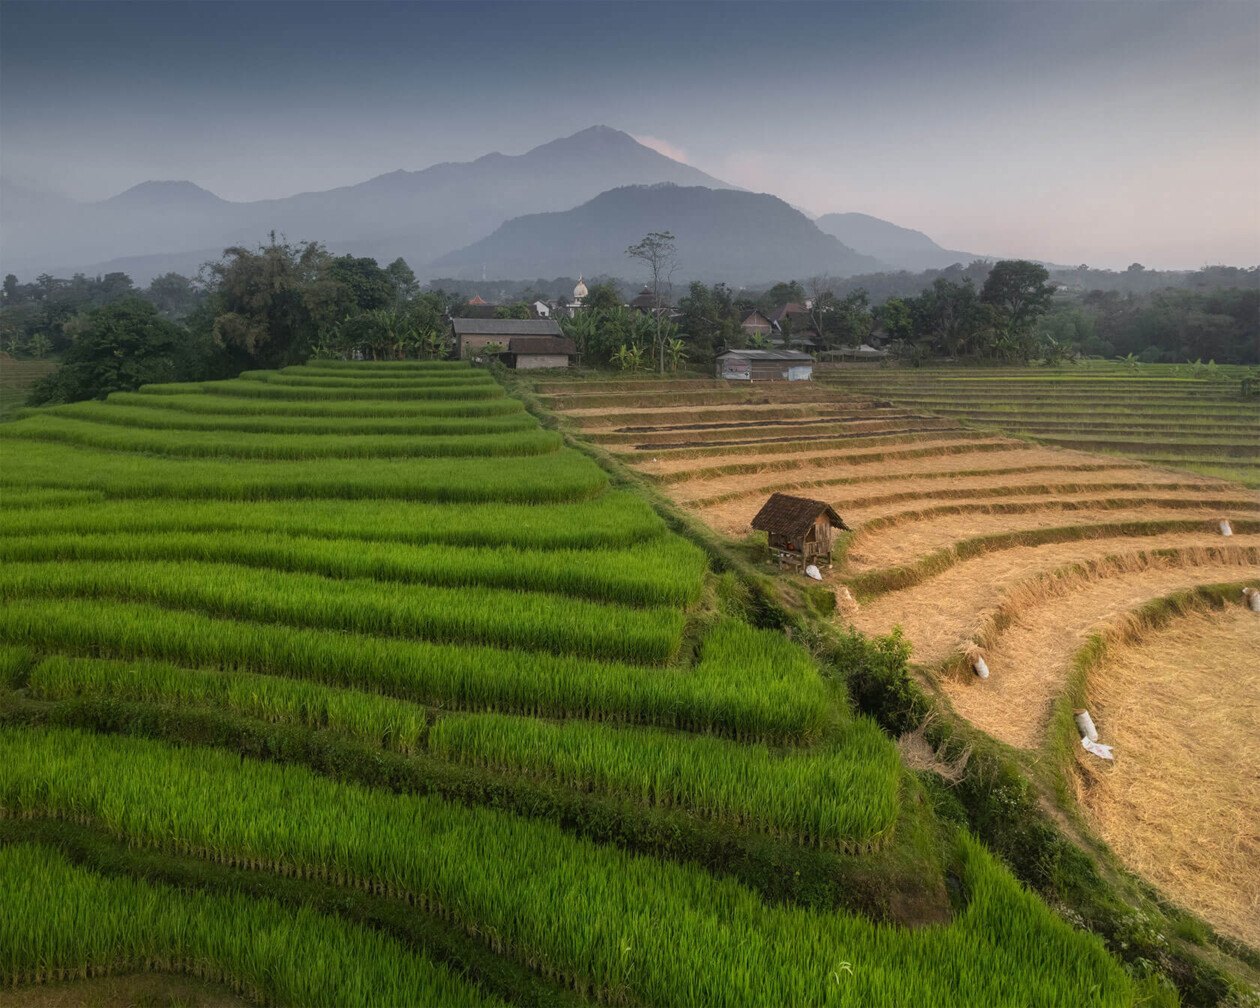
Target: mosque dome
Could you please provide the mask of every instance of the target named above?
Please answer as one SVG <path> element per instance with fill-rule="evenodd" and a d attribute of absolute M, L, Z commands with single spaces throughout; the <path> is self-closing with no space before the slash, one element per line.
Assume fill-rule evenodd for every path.
<path fill-rule="evenodd" d="M 581 274 L 579 280 L 573 291 L 573 296 L 574 300 L 579 300 L 585 298 L 588 294 L 588 289 L 584 283 Z"/>

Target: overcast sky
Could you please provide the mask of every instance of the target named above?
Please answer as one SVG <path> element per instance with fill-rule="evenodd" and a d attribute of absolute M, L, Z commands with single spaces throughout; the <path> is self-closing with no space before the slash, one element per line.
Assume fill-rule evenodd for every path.
<path fill-rule="evenodd" d="M 245 200 L 351 184 L 391 170 L 525 149 L 600 122 L 621 129 L 730 183 L 780 196 L 813 213 L 860 211 L 919 229 L 951 249 L 1123 267 L 1135 259 L 1158 268 L 1260 263 L 1260 2 L 1224 2 L 957 2 L 487 3 L 264 3 L 0 3 L 0 170 L 10 182 L 85 199 L 101 199 L 146 179 L 189 179 L 228 199 Z"/>

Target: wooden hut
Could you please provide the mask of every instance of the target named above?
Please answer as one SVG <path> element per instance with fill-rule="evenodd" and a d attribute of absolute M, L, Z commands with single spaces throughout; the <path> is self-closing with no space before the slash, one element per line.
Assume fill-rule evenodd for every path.
<path fill-rule="evenodd" d="M 825 502 L 774 492 L 752 520 L 752 528 L 767 532 L 772 555 L 781 565 L 790 564 L 803 568 L 810 564 L 831 566 L 832 558 L 833 532 L 837 530 L 847 531 L 848 527 L 830 505 Z"/>

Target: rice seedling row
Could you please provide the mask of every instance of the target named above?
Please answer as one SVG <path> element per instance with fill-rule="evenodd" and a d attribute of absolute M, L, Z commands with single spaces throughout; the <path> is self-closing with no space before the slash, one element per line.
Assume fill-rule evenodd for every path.
<path fill-rule="evenodd" d="M 269 899 L 219 894 L 192 894 L 167 886 L 119 877 L 105 877 L 75 866 L 50 849 L 28 844 L 0 845 L 0 986 L 13 987 L 132 972 L 179 972 L 224 984 L 257 1002 L 293 1004 L 403 1004 L 502 1005 L 501 1001 L 419 953 L 382 934 L 306 908 L 286 908 Z"/>
<path fill-rule="evenodd" d="M 364 418 L 251 415 L 211 415 L 89 401 L 51 408 L 38 413 L 119 426 L 161 430 L 236 431 L 251 433 L 321 435 L 424 435 L 428 436 L 482 434 L 537 430 L 537 421 L 522 411 L 504 415 L 477 417 L 453 417 L 415 416 Z M 31 416 L 36 411 L 26 410 L 20 415 Z"/>
<path fill-rule="evenodd" d="M 210 394 L 190 385 L 183 387 L 185 392 L 157 395 L 141 392 L 114 392 L 105 401 L 110 406 L 133 406 L 187 413 L 224 416 L 258 416 L 356 418 L 480 417 L 503 416 L 524 413 L 524 406 L 517 399 L 451 399 L 431 401 L 373 400 L 348 401 L 247 399 L 239 397 Z"/>
<path fill-rule="evenodd" d="M 563 438 L 554 431 L 533 430 L 487 434 L 462 434 L 443 436 L 283 434 L 277 435 L 229 430 L 147 430 L 83 420 L 54 413 L 40 413 L 0 426 L 0 438 L 45 441 L 117 452 L 130 452 L 198 458 L 285 459 L 350 458 L 412 458 L 545 455 L 559 450 Z"/>
<path fill-rule="evenodd" d="M 496 383 L 472 382 L 446 382 L 427 384 L 412 388 L 392 388 L 376 389 L 359 387 L 357 382 L 352 387 L 283 386 L 278 384 L 237 379 L 203 382 L 199 387 L 212 394 L 250 398 L 301 400 L 458 400 L 491 399 L 505 396 L 503 388 Z M 185 394 L 190 390 L 187 384 L 147 385 L 141 387 L 141 391 L 150 394 Z"/>
<path fill-rule="evenodd" d="M 634 606 L 691 606 L 700 596 L 708 560 L 700 550 L 677 538 L 663 536 L 628 550 L 526 550 L 503 546 L 487 548 L 332 540 L 258 532 L 148 532 L 143 533 L 79 534 L 50 534 L 0 537 L 0 561 L 108 560 L 230 563 L 279 571 L 314 573 L 326 576 L 449 587 L 476 586 L 562 594 Z"/>
<path fill-rule="evenodd" d="M 5 491 L 0 498 L 0 535 L 26 536 L 188 532 L 193 533 L 247 531 L 305 537 L 419 545 L 444 544 L 468 547 L 514 547 L 524 550 L 619 549 L 646 544 L 667 536 L 665 524 L 642 498 L 627 491 L 613 491 L 585 500 L 544 504 L 468 503 L 456 508 L 443 504 L 380 499 L 357 500 L 315 499 L 268 501 L 206 501 L 177 499 L 105 500 L 103 493 L 88 491 Z M 59 504 L 56 511 L 45 510 L 51 498 Z"/>
<path fill-rule="evenodd" d="M 400 753 L 425 753 L 447 761 L 553 780 L 576 789 L 626 797 L 654 806 L 680 808 L 735 827 L 759 830 L 795 842 L 849 850 L 869 850 L 892 831 L 898 812 L 899 763 L 895 752 L 869 720 L 850 722 L 824 746 L 783 752 L 708 736 L 690 736 L 644 728 L 620 728 L 583 722 L 554 723 L 496 713 L 443 714 L 399 700 L 297 680 L 248 673 L 179 668 L 171 664 L 57 657 L 41 660 L 24 680 L 30 695 L 50 701 L 85 696 L 176 706 L 215 706 L 263 720 L 330 730 Z"/>
<path fill-rule="evenodd" d="M 491 375 L 485 371 L 453 376 L 399 375 L 388 377 L 370 376 L 356 372 L 352 377 L 336 376 L 302 375 L 266 370 L 242 372 L 236 380 L 262 382 L 279 386 L 310 388 L 314 390 L 345 388 L 368 390 L 423 389 L 456 386 L 489 386 L 495 384 Z"/>
<path fill-rule="evenodd" d="M 404 589 L 361 578 L 333 579 L 307 574 L 245 568 L 235 564 L 178 561 L 8 563 L 0 577 L 0 597 L 93 598 L 146 603 L 176 609 L 187 609 L 235 619 L 300 627 L 333 628 L 361 633 L 447 643 L 469 643 L 563 653 L 650 665 L 669 663 L 679 651 L 686 616 L 676 608 L 658 607 L 634 609 L 561 596 L 469 586 L 446 588 L 413 585 Z"/>
<path fill-rule="evenodd" d="M 141 659 L 299 677 L 458 710 L 492 710 L 536 716 L 650 724 L 773 742 L 803 742 L 820 735 L 831 722 L 824 686 L 808 656 L 780 635 L 726 621 L 704 636 L 699 661 L 690 667 L 651 668 L 540 652 L 439 644 L 228 619 L 134 603 L 81 599 L 70 605 L 55 600 L 26 598 L 10 600 L 0 613 L 0 641 L 75 655 Z"/>
<path fill-rule="evenodd" d="M 861 1005 L 902 1001 L 951 1007 L 1011 1003 L 1129 1005 L 1134 997 L 1131 983 L 1094 937 L 1074 931 L 1018 886 L 975 843 L 960 838 L 957 852 L 970 902 L 949 927 L 910 931 L 879 926 L 848 915 L 764 904 L 750 889 L 692 868 L 658 862 L 571 838 L 556 827 L 484 809 L 462 809 L 431 798 L 387 795 L 322 779 L 298 768 L 256 764 L 231 754 L 69 732 L 2 730 L 0 752 L 8 771 L 0 786 L 0 800 L 10 812 L 91 820 L 135 842 L 203 856 L 221 863 L 262 865 L 284 872 L 347 879 L 413 898 L 419 906 L 489 935 L 503 951 L 609 1000 L 631 999 L 651 1003 L 711 1005 L 770 1001 L 798 1005 Z"/>
<path fill-rule="evenodd" d="M 81 489 L 99 491 L 109 497 L 253 500 L 308 498 L 399 498 L 417 501 L 530 503 L 580 500 L 605 490 L 608 477 L 588 457 L 566 448 L 547 455 L 516 457 L 508 464 L 500 458 L 467 458 L 454 467 L 449 460 L 379 459 L 325 460 L 317 467 L 297 461 L 279 461 L 157 458 L 131 453 L 112 453 L 56 443 L 42 443 L 37 450 L 8 451 L 0 475 L 0 487 Z"/>

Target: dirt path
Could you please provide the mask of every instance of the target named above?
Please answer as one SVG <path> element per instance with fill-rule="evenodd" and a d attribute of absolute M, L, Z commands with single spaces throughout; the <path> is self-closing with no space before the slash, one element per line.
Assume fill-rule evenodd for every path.
<path fill-rule="evenodd" d="M 1083 755 L 1079 761 L 1079 798 L 1091 823 L 1124 863 L 1178 902 L 1254 947 L 1260 947 L 1260 660 L 1260 614 L 1233 605 L 1225 610 L 1196 614 L 1175 621 L 1140 645 L 1117 648 L 1089 681 L 1090 709 L 1105 742 L 1116 746 L 1114 765 Z"/>

